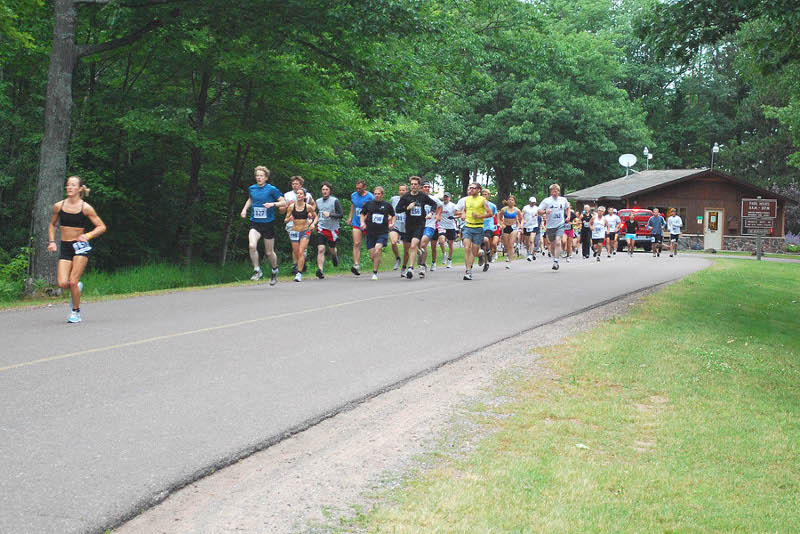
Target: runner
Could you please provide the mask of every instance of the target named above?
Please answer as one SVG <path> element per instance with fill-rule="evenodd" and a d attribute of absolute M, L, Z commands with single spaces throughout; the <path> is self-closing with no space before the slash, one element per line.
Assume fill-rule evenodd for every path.
<path fill-rule="evenodd" d="M 435 271 L 437 252 L 436 246 L 438 239 L 438 232 L 437 225 L 441 217 L 441 210 L 442 202 L 435 197 L 431 195 L 431 183 L 427 181 L 423 183 L 422 192 L 436 202 L 436 209 L 428 205 L 425 206 L 426 218 L 424 233 L 421 242 L 421 259 L 420 263 L 423 270 L 427 272 L 427 248 L 430 243 L 432 250 L 432 258 L 431 271 Z"/>
<path fill-rule="evenodd" d="M 559 270 L 559 259 L 561 251 L 561 240 L 564 234 L 565 228 L 565 224 L 570 212 L 570 208 L 569 203 L 566 198 L 560 196 L 560 186 L 554 183 L 550 186 L 549 191 L 551 195 L 542 202 L 539 206 L 539 214 L 547 216 L 546 222 L 547 230 L 547 238 L 549 242 L 549 249 L 554 262 L 552 268 L 554 270 Z"/>
<path fill-rule="evenodd" d="M 290 179 L 292 189 L 283 195 L 286 203 L 286 205 L 279 209 L 281 213 L 285 213 L 291 204 L 292 203 L 297 201 L 297 192 L 304 184 L 304 178 L 301 176 L 293 176 Z M 295 255 L 293 250 L 292 274 L 295 275 L 297 272 L 298 259 Z M 314 208 L 317 208 L 311 193 L 307 192 L 306 195 L 306 202 Z M 290 222 L 286 224 L 286 229 L 287 233 L 291 233 L 292 229 L 292 223 Z"/>
<path fill-rule="evenodd" d="M 653 255 L 654 257 L 659 256 L 663 245 L 663 230 L 666 226 L 666 223 L 660 214 L 658 208 L 654 208 L 653 215 L 649 219 L 647 225 L 650 229 Z"/>
<path fill-rule="evenodd" d="M 539 224 L 538 207 L 536 204 L 536 197 L 529 197 L 529 203 L 523 209 L 523 233 L 525 240 L 525 245 L 527 253 L 527 262 L 535 261 L 539 238 Z"/>
<path fill-rule="evenodd" d="M 257 247 L 259 238 L 264 239 L 265 254 L 270 262 L 272 269 L 270 280 L 270 285 L 276 285 L 278 272 L 277 261 L 277 256 L 274 251 L 275 228 L 274 227 L 275 207 L 281 208 L 286 206 L 285 199 L 277 188 L 268 183 L 270 172 L 265 166 L 257 166 L 254 171 L 256 183 L 249 187 L 249 197 L 241 212 L 241 217 L 245 218 L 248 209 L 252 207 L 251 223 L 248 235 L 250 257 L 253 264 L 254 270 L 251 280 L 258 281 L 263 274 L 260 266 Z"/>
<path fill-rule="evenodd" d="M 584 259 L 588 259 L 590 250 L 592 246 L 591 228 L 590 225 L 593 215 L 589 205 L 584 205 L 580 218 L 581 224 L 581 238 L 582 254 Z"/>
<path fill-rule="evenodd" d="M 55 252 L 58 248 L 55 240 L 56 222 L 60 228 L 60 251 L 57 269 L 57 281 L 60 288 L 69 289 L 71 297 L 71 312 L 67 319 L 67 323 L 78 323 L 82 321 L 81 315 L 80 302 L 83 285 L 80 279 L 88 261 L 89 252 L 94 248 L 88 242 L 105 232 L 106 227 L 94 208 L 84 201 L 90 190 L 79 176 L 70 176 L 66 182 L 66 198 L 54 204 L 52 215 L 48 230 L 48 251 Z M 84 231 L 90 221 L 95 227 L 89 232 Z"/>
<path fill-rule="evenodd" d="M 677 256 L 678 252 L 678 244 L 683 223 L 681 218 L 677 215 L 675 207 L 670 210 L 670 216 L 667 221 L 667 225 L 670 233 L 670 257 Z"/>
<path fill-rule="evenodd" d="M 609 227 L 608 239 L 606 244 L 607 248 L 607 252 L 609 257 L 616 254 L 618 234 L 618 228 L 622 221 L 616 214 L 616 209 L 612 207 L 608 209 L 606 217 Z"/>
<path fill-rule="evenodd" d="M 509 195 L 505 205 L 500 211 L 498 218 L 503 226 L 502 231 L 502 240 L 506 255 L 505 265 L 506 269 L 510 269 L 511 261 L 511 257 L 513 254 L 517 231 L 522 223 L 523 217 L 522 211 L 516 207 L 516 200 L 514 195 Z"/>
<path fill-rule="evenodd" d="M 483 189 L 480 194 L 486 199 L 492 212 L 492 216 L 484 218 L 484 236 L 482 253 L 479 257 L 478 262 L 479 266 L 483 266 L 483 272 L 489 270 L 489 263 L 494 261 L 499 237 L 495 234 L 498 228 L 496 215 L 498 210 L 496 205 L 489 200 L 490 196 L 490 189 Z"/>
<path fill-rule="evenodd" d="M 631 211 L 629 219 L 624 222 L 626 238 L 629 256 L 633 256 L 636 240 L 636 235 L 637 223 L 635 219 L 633 211 Z"/>
<path fill-rule="evenodd" d="M 302 187 L 296 191 L 297 196 L 297 200 L 289 206 L 285 219 L 285 223 L 292 223 L 292 231 L 289 232 L 293 255 L 297 259 L 298 263 L 295 270 L 295 275 L 294 282 L 302 282 L 302 273 L 305 272 L 305 252 L 313 230 L 317 222 L 317 214 L 313 207 L 305 201 L 306 196 L 306 192 Z"/>
<path fill-rule="evenodd" d="M 408 241 L 404 241 L 404 245 L 410 244 L 409 262 L 405 277 L 409 280 L 413 278 L 413 267 L 417 259 L 417 255 L 420 242 L 424 234 L 426 219 L 424 206 L 439 207 L 434 200 L 420 191 L 421 179 L 417 176 L 411 176 L 410 181 L 411 191 L 401 197 L 395 209 L 396 213 L 406 213 L 406 237 Z M 424 278 L 425 272 L 420 264 L 419 276 Z"/>
<path fill-rule="evenodd" d="M 378 280 L 378 272 L 380 264 L 382 249 L 387 245 L 389 228 L 394 226 L 395 219 L 394 210 L 390 203 L 383 200 L 384 194 L 384 187 L 376 186 L 373 192 L 375 198 L 364 205 L 360 217 L 362 231 L 366 232 L 367 247 L 373 264 L 373 271 L 372 280 Z"/>
<path fill-rule="evenodd" d="M 316 203 L 319 211 L 317 242 L 317 268 L 316 276 L 320 279 L 324 279 L 323 269 L 324 265 L 326 247 L 330 250 L 332 263 L 334 267 L 338 266 L 338 255 L 336 247 L 339 235 L 339 229 L 340 221 L 343 216 L 343 211 L 340 203 L 338 199 L 332 195 L 332 185 L 326 181 L 322 183 L 321 189 L 322 197 L 318 199 Z"/>
<path fill-rule="evenodd" d="M 493 216 L 489 202 L 481 196 L 481 187 L 476 181 L 468 186 L 468 196 L 461 198 L 456 208 L 456 216 L 462 218 L 465 222 L 462 231 L 464 249 L 465 271 L 464 280 L 472 280 L 472 269 L 475 258 L 479 255 L 484 238 L 484 226 L 483 221 L 487 218 Z"/>
<path fill-rule="evenodd" d="M 355 185 L 356 191 L 351 194 L 351 201 L 352 203 L 346 224 L 351 225 L 353 236 L 353 260 L 354 264 L 350 271 L 356 276 L 360 276 L 360 258 L 361 252 L 362 232 L 360 228 L 360 214 L 364 204 L 369 201 L 374 199 L 374 195 L 366 190 L 366 184 L 364 180 L 358 179 Z"/>
<path fill-rule="evenodd" d="M 562 246 L 566 251 L 566 261 L 570 262 L 572 252 L 576 236 L 574 229 L 574 225 L 578 219 L 578 215 L 572 210 L 570 205 L 569 215 L 566 218 L 564 228 L 564 236 L 562 239 Z"/>
<path fill-rule="evenodd" d="M 455 212 L 456 214 L 456 204 L 451 201 L 451 195 L 448 191 L 443 194 L 443 202 L 441 210 L 441 220 L 439 223 L 439 243 L 441 247 L 443 256 L 442 265 L 449 269 L 452 267 L 452 259 L 454 251 L 454 244 L 457 234 Z M 444 247 L 447 242 L 447 249 Z"/>
<path fill-rule="evenodd" d="M 392 250 L 395 256 L 395 262 L 392 270 L 398 270 L 401 264 L 399 249 L 399 242 L 404 241 L 405 227 L 405 213 L 401 214 L 395 214 L 395 219 L 394 226 L 390 228 L 389 235 Z M 401 183 L 398 187 L 398 195 L 392 196 L 390 202 L 394 209 L 402 196 L 408 192 L 408 186 Z M 401 276 L 405 276 L 405 272 L 409 253 L 407 248 L 404 246 L 403 255 Z"/>
<path fill-rule="evenodd" d="M 593 247 L 595 251 L 595 255 L 597 262 L 601 261 L 601 253 L 608 233 L 609 227 L 608 220 L 604 217 L 605 211 L 605 207 L 599 205 L 590 223 Z"/>

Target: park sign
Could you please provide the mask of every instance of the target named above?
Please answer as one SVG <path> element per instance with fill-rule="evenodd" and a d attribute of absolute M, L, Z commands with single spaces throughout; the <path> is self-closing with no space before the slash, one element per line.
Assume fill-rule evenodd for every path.
<path fill-rule="evenodd" d="M 755 199 L 742 198 L 742 218 L 748 218 L 752 217 L 761 218 L 775 218 L 777 215 L 777 199 L 763 199 L 759 198 Z"/>
<path fill-rule="evenodd" d="M 751 217 L 743 219 L 745 228 L 750 230 L 757 229 L 772 229 L 774 226 L 774 219 L 770 218 L 759 218 Z"/>

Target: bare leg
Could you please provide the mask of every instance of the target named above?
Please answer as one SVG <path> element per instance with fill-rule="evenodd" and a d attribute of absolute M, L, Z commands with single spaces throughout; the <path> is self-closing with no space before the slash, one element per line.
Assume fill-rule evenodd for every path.
<path fill-rule="evenodd" d="M 317 250 L 317 265 L 319 270 L 322 271 L 323 269 L 325 257 L 325 245 L 318 245 Z"/>
<path fill-rule="evenodd" d="M 79 255 L 76 255 L 73 259 L 69 276 L 69 286 L 71 293 L 73 305 L 73 309 L 80 309 L 81 292 L 78 286 L 78 283 L 88 261 L 88 257 Z"/>
<path fill-rule="evenodd" d="M 274 239 L 264 239 L 265 250 L 265 254 L 270 263 L 273 270 L 277 268 L 277 256 L 274 250 Z"/>
<path fill-rule="evenodd" d="M 353 257 L 354 265 L 360 265 L 361 246 L 362 240 L 362 234 L 361 229 L 353 228 Z"/>
<path fill-rule="evenodd" d="M 251 261 L 253 265 L 254 270 L 258 270 L 260 267 L 258 252 L 257 245 L 258 247 L 258 241 L 261 235 L 258 231 L 254 229 L 250 229 L 248 236 L 249 248 L 249 253 Z"/>
<path fill-rule="evenodd" d="M 373 272 L 377 272 L 379 270 L 381 257 L 381 252 L 384 245 L 377 243 L 370 252 L 372 257 L 373 267 Z"/>

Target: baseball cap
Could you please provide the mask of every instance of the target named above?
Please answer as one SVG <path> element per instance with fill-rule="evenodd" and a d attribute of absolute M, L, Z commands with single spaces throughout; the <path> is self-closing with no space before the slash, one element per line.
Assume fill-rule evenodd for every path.
<path fill-rule="evenodd" d="M 423 182 L 422 186 L 430 186 L 432 185 L 430 181 L 427 181 Z"/>
<path fill-rule="evenodd" d="M 447 192 L 444 192 L 443 197 L 452 197 L 451 193 Z"/>
<path fill-rule="evenodd" d="M 534 203 L 536 202 L 536 197 L 532 196 L 529 198 L 529 202 Z"/>

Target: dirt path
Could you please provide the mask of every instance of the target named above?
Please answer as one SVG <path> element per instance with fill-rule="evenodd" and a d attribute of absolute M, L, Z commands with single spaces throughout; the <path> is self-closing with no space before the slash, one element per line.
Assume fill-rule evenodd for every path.
<path fill-rule="evenodd" d="M 329 419 L 276 445 L 180 490 L 155 507 L 114 530 L 120 534 L 327 532 L 338 525 L 340 517 L 353 517 L 358 508 L 371 505 L 367 492 L 397 483 L 412 469 L 420 466 L 418 457 L 443 444 L 466 452 L 483 437 L 475 431 L 454 428 L 465 420 L 457 413 L 478 402 L 490 404 L 504 401 L 492 394 L 494 381 L 508 373 L 540 373 L 549 371 L 538 363 L 534 348 L 554 344 L 564 337 L 592 327 L 600 320 L 625 313 L 635 298 L 626 298 L 585 314 L 535 329 L 477 352 Z"/>

